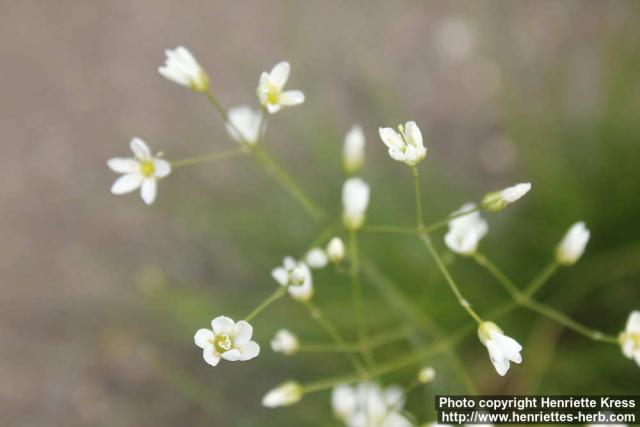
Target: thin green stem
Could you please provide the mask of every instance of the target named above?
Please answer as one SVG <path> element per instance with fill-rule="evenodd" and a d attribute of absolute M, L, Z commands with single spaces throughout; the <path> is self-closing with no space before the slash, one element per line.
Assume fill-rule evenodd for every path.
<path fill-rule="evenodd" d="M 411 227 L 405 227 L 389 225 L 365 225 L 362 229 L 363 232 L 368 233 L 394 234 L 414 235 L 418 233 L 415 228 Z"/>
<path fill-rule="evenodd" d="M 414 181 L 416 212 L 416 217 L 417 229 L 421 231 L 424 226 L 422 206 L 420 184 L 418 170 L 416 166 L 412 166 L 411 168 Z"/>
<path fill-rule="evenodd" d="M 279 287 L 275 292 L 268 297 L 243 319 L 248 322 L 258 315 L 260 313 L 270 305 L 281 298 L 285 295 L 287 291 L 287 287 Z"/>
<path fill-rule="evenodd" d="M 338 352 L 336 353 L 347 352 L 356 353 L 361 351 L 361 347 L 359 343 L 345 343 L 344 346 L 339 346 L 335 344 L 312 343 L 310 344 L 304 344 L 300 345 L 299 350 L 301 352 Z M 383 332 L 370 338 L 367 345 L 372 349 L 406 337 L 407 331 L 402 329 L 398 330 Z"/>
<path fill-rule="evenodd" d="M 360 271 L 357 234 L 356 230 L 349 230 L 349 242 L 350 274 L 352 291 L 352 295 L 356 320 L 358 338 L 366 363 L 371 366 L 374 362 L 372 354 L 367 342 L 367 327 L 364 312 L 362 290 L 362 286 L 359 275 Z"/>
<path fill-rule="evenodd" d="M 487 270 L 510 295 L 514 300 L 519 300 L 521 293 L 517 286 L 513 283 L 511 279 L 505 274 L 494 264 L 486 257 L 480 253 L 476 252 L 473 256 L 474 260 L 481 266 Z"/>
<path fill-rule="evenodd" d="M 171 166 L 174 168 L 209 162 L 243 155 L 248 153 L 242 149 L 231 150 L 222 152 L 214 153 L 206 155 L 183 159 L 171 161 Z"/>
<path fill-rule="evenodd" d="M 522 291 L 522 295 L 527 298 L 533 296 L 549 279 L 555 272 L 559 267 L 558 263 L 554 260 L 542 270 L 540 274 Z"/>

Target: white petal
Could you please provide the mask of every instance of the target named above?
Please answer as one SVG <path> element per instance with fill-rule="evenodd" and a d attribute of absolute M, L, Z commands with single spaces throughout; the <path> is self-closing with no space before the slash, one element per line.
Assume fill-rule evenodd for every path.
<path fill-rule="evenodd" d="M 405 153 L 396 148 L 389 148 L 388 152 L 391 158 L 398 161 L 403 161 L 403 162 L 407 160 Z"/>
<path fill-rule="evenodd" d="M 404 390 L 399 386 L 395 385 L 391 385 L 386 388 L 383 393 L 385 403 L 388 407 L 392 407 L 397 409 L 401 409 L 404 405 Z"/>
<path fill-rule="evenodd" d="M 243 356 L 240 350 L 235 348 L 221 354 L 221 357 L 226 360 L 231 361 L 239 361 L 243 360 Z"/>
<path fill-rule="evenodd" d="M 139 172 L 140 168 L 139 162 L 134 159 L 128 158 L 113 158 L 108 160 L 107 164 L 109 168 L 115 172 L 123 174 L 135 173 Z"/>
<path fill-rule="evenodd" d="M 154 162 L 154 175 L 159 178 L 163 178 L 167 176 L 171 173 L 171 166 L 169 162 L 163 159 L 154 159 L 153 164 Z"/>
<path fill-rule="evenodd" d="M 266 104 L 267 111 L 271 114 L 273 114 L 277 112 L 281 109 L 281 105 L 279 104 L 273 104 L 270 103 Z"/>
<path fill-rule="evenodd" d="M 289 275 L 286 269 L 282 267 L 278 267 L 274 269 L 273 269 L 271 274 L 274 279 L 282 286 L 284 286 L 288 284 L 288 279 Z"/>
<path fill-rule="evenodd" d="M 308 301 L 313 295 L 314 291 L 312 281 L 309 274 L 309 278 L 301 285 L 295 286 L 290 286 L 288 289 L 290 295 L 294 298 L 301 301 Z"/>
<path fill-rule="evenodd" d="M 189 87 L 191 80 L 186 74 L 182 73 L 175 69 L 165 65 L 158 68 L 158 73 L 167 79 L 181 85 Z"/>
<path fill-rule="evenodd" d="M 142 159 L 150 159 L 152 155 L 150 150 L 146 143 L 142 140 L 138 138 L 133 138 L 130 143 L 130 147 L 133 152 L 137 158 Z"/>
<path fill-rule="evenodd" d="M 505 356 L 502 352 L 501 346 L 498 342 L 493 339 L 486 341 L 485 344 L 488 350 L 491 361 L 495 368 L 497 372 L 500 376 L 504 376 L 508 370 L 510 366 L 509 360 Z"/>
<path fill-rule="evenodd" d="M 414 121 L 410 121 L 405 124 L 404 130 L 405 136 L 407 143 L 416 147 L 423 147 L 423 140 L 421 132 L 419 128 Z"/>
<path fill-rule="evenodd" d="M 111 192 L 114 194 L 123 194 L 128 193 L 137 189 L 141 185 L 143 178 L 141 174 L 137 173 L 132 173 L 130 174 L 126 174 L 117 179 L 114 183 L 111 188 Z"/>
<path fill-rule="evenodd" d="M 408 145 L 406 149 L 404 155 L 405 153 L 406 162 L 411 165 L 416 163 L 419 159 L 419 153 L 418 149 L 414 146 L 412 145 Z"/>
<path fill-rule="evenodd" d="M 283 260 L 283 265 L 286 269 L 290 270 L 296 267 L 298 263 L 296 262 L 294 258 L 290 256 L 286 256 Z"/>
<path fill-rule="evenodd" d="M 304 93 L 298 90 L 292 90 L 281 93 L 278 99 L 279 104 L 285 106 L 292 106 L 300 104 L 304 102 L 305 98 Z"/>
<path fill-rule="evenodd" d="M 215 335 L 232 334 L 235 323 L 231 318 L 224 316 L 217 316 L 212 322 L 212 328 Z"/>
<path fill-rule="evenodd" d="M 212 346 L 211 342 L 215 337 L 212 331 L 208 329 L 202 328 L 197 331 L 194 336 L 194 341 L 197 346 L 204 349 Z"/>
<path fill-rule="evenodd" d="M 239 351 L 240 351 L 242 356 L 240 360 L 244 361 L 249 360 L 258 356 L 260 351 L 260 346 L 254 341 L 250 341 L 239 347 Z"/>
<path fill-rule="evenodd" d="M 248 322 L 244 321 L 240 321 L 235 324 L 233 331 L 233 343 L 235 347 L 239 347 L 247 343 L 251 338 L 253 332 L 253 328 Z"/>
<path fill-rule="evenodd" d="M 640 311 L 633 311 L 629 316 L 626 326 L 626 332 L 631 333 L 640 333 Z"/>
<path fill-rule="evenodd" d="M 307 264 L 312 268 L 322 268 L 326 266 L 328 262 L 328 257 L 324 250 L 318 248 L 314 248 L 308 252 L 305 258 Z"/>
<path fill-rule="evenodd" d="M 332 390 L 331 399 L 331 403 L 334 414 L 339 418 L 344 419 L 350 416 L 355 412 L 357 403 L 355 392 L 351 386 L 347 385 L 338 385 Z"/>
<path fill-rule="evenodd" d="M 392 128 L 387 127 L 385 128 L 379 128 L 379 134 L 382 141 L 390 148 L 394 148 L 401 151 L 405 148 L 405 144 L 401 136 Z"/>
<path fill-rule="evenodd" d="M 517 341 L 512 338 L 505 335 L 497 335 L 495 339 L 498 341 L 502 348 L 502 352 L 505 356 L 507 358 L 513 362 L 518 363 L 522 363 L 522 358 L 520 354 L 522 347 Z"/>
<path fill-rule="evenodd" d="M 274 66 L 269 75 L 270 83 L 279 89 L 282 89 L 287 82 L 290 70 L 290 66 L 288 62 L 282 61 Z"/>
<path fill-rule="evenodd" d="M 220 359 L 220 357 L 215 351 L 213 347 L 210 347 L 203 349 L 203 358 L 207 364 L 212 365 L 210 366 L 215 366 L 219 363 Z"/>
<path fill-rule="evenodd" d="M 406 417 L 397 412 L 392 412 L 386 416 L 381 427 L 412 427 L 413 423 L 409 421 Z"/>
<path fill-rule="evenodd" d="M 141 196 L 144 202 L 148 205 L 152 204 L 156 197 L 157 191 L 157 184 L 155 178 L 147 178 L 143 180 L 141 188 Z"/>

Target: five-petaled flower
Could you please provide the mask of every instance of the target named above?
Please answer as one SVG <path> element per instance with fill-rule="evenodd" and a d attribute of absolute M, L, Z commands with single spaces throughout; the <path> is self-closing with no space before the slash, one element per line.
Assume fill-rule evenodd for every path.
<path fill-rule="evenodd" d="M 178 46 L 175 50 L 166 50 L 166 63 L 158 68 L 158 72 L 167 79 L 198 92 L 206 92 L 209 87 L 209 79 L 207 74 L 199 64 L 188 49 L 182 46 Z"/>
<path fill-rule="evenodd" d="M 261 126 L 263 122 L 261 112 L 257 111 L 246 105 L 242 105 L 230 109 L 227 114 L 228 122 L 225 126 L 227 131 L 232 138 L 242 144 L 252 146 L 256 144 L 260 137 Z"/>
<path fill-rule="evenodd" d="M 475 211 L 476 207 L 475 203 L 467 203 L 458 210 L 451 214 L 457 217 L 449 221 L 449 230 L 444 239 L 446 244 L 450 250 L 462 255 L 471 255 L 476 252 L 479 242 L 486 234 L 488 230 L 488 224 L 481 216 L 479 212 Z M 465 212 L 469 212 L 467 215 L 457 216 Z"/>
<path fill-rule="evenodd" d="M 487 348 L 491 361 L 499 375 L 504 376 L 510 368 L 510 361 L 518 364 L 522 362 L 522 358 L 520 354 L 522 347 L 519 343 L 512 338 L 505 335 L 501 329 L 494 323 L 489 321 L 485 321 L 478 327 L 478 335 L 480 340 Z"/>
<path fill-rule="evenodd" d="M 234 322 L 230 317 L 220 316 L 211 321 L 212 329 L 199 329 L 194 336 L 194 343 L 203 350 L 203 357 L 206 363 L 212 366 L 216 366 L 219 362 L 221 358 L 230 361 L 246 361 L 256 357 L 260 353 L 260 348 L 258 344 L 251 340 L 253 329 L 251 325 L 245 321 Z"/>
<path fill-rule="evenodd" d="M 489 193 L 485 195 L 482 201 L 482 208 L 489 211 L 499 211 L 503 209 L 508 205 L 513 203 L 525 195 L 532 187 L 531 183 L 520 183 L 502 190 Z"/>
<path fill-rule="evenodd" d="M 345 181 L 342 191 L 343 213 L 343 221 L 348 230 L 357 230 L 363 225 L 365 218 L 365 214 L 368 206 L 370 190 L 368 184 L 360 178 L 354 177 Z"/>
<path fill-rule="evenodd" d="M 110 169 L 117 173 L 124 174 L 112 184 L 111 191 L 114 194 L 125 194 L 141 188 L 141 196 L 144 202 L 149 205 L 155 200 L 157 191 L 157 180 L 165 177 L 169 175 L 171 171 L 171 166 L 169 162 L 157 156 L 153 156 L 149 148 L 144 141 L 138 138 L 133 138 L 130 143 L 130 147 L 134 154 L 134 158 L 111 158 L 107 163 Z"/>
<path fill-rule="evenodd" d="M 360 126 L 353 126 L 346 135 L 345 138 L 343 148 L 343 167 L 348 174 L 353 174 L 359 171 L 364 163 L 365 157 L 365 138 L 362 130 Z"/>
<path fill-rule="evenodd" d="M 269 113 L 276 113 L 284 106 L 294 106 L 303 103 L 305 99 L 303 92 L 296 90 L 283 91 L 285 85 L 288 79 L 290 70 L 289 62 L 283 61 L 274 66 L 270 73 L 263 72 L 260 77 L 257 93 L 260 103 L 264 106 Z"/>
<path fill-rule="evenodd" d="M 270 344 L 273 351 L 278 353 L 282 353 L 286 355 L 291 355 L 297 352 L 299 348 L 299 341 L 296 335 L 295 335 L 286 329 L 279 329 L 275 335 Z"/>
<path fill-rule="evenodd" d="M 426 157 L 427 150 L 423 143 L 423 138 L 420 130 L 414 121 L 410 121 L 403 125 L 399 125 L 397 131 L 389 127 L 379 128 L 379 134 L 381 139 L 388 148 L 389 155 L 395 160 L 403 162 L 410 166 L 414 166 Z"/>
<path fill-rule="evenodd" d="M 640 366 L 640 311 L 633 311 L 629 316 L 626 326 L 625 331 L 619 335 L 619 340 L 623 353 L 627 358 L 632 359 Z"/>
<path fill-rule="evenodd" d="M 555 254 L 557 262 L 562 265 L 569 266 L 575 264 L 583 254 L 590 237 L 590 232 L 586 227 L 584 222 L 578 222 L 572 225 L 556 248 L 556 252 Z"/>
<path fill-rule="evenodd" d="M 272 270 L 272 277 L 282 286 L 286 286 L 289 293 L 293 298 L 302 301 L 308 301 L 313 295 L 314 290 L 311 271 L 306 263 L 297 261 L 292 257 L 288 256 L 283 259 L 283 265 Z"/>
<path fill-rule="evenodd" d="M 383 388 L 374 382 L 362 382 L 353 386 L 341 385 L 334 387 L 331 397 L 332 408 L 336 417 L 345 423 L 346 427 L 409 427 L 413 425 L 402 413 L 405 401 L 404 391 L 398 386 L 393 385 Z"/>

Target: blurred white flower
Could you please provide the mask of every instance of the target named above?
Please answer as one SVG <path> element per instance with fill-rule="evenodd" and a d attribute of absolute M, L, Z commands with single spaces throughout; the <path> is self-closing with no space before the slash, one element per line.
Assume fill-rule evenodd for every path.
<path fill-rule="evenodd" d="M 501 329 L 494 323 L 489 321 L 485 321 L 478 327 L 478 335 L 481 342 L 487 347 L 491 361 L 499 375 L 504 376 L 510 367 L 510 361 L 518 364 L 522 362 L 522 358 L 520 354 L 522 347 L 517 341 L 505 335 Z"/>
<path fill-rule="evenodd" d="M 298 402 L 302 397 L 302 388 L 296 381 L 289 381 L 268 392 L 263 398 L 262 405 L 269 408 L 292 405 Z"/>
<path fill-rule="evenodd" d="M 340 262 L 344 259 L 345 253 L 345 247 L 343 241 L 338 237 L 333 237 L 329 242 L 326 249 L 326 252 L 330 261 L 334 263 Z"/>
<path fill-rule="evenodd" d="M 404 126 L 400 125 L 398 127 L 399 133 L 393 129 L 388 127 L 384 128 L 379 128 L 379 134 L 381 139 L 388 148 L 389 155 L 394 159 L 405 163 L 410 166 L 414 166 L 426 157 L 427 150 L 423 144 L 423 140 L 421 132 L 419 128 L 414 121 L 409 121 Z"/>
<path fill-rule="evenodd" d="M 134 158 L 111 158 L 107 163 L 110 169 L 123 175 L 114 182 L 111 188 L 111 192 L 118 195 L 132 192 L 141 187 L 141 196 L 144 202 L 149 205 L 155 200 L 157 191 L 157 180 L 165 177 L 169 175 L 171 171 L 171 166 L 169 162 L 157 156 L 153 156 L 149 148 L 144 141 L 138 138 L 133 138 L 130 143 L 130 147 L 134 154 Z"/>
<path fill-rule="evenodd" d="M 584 222 L 578 222 L 572 225 L 556 248 L 556 261 L 560 264 L 567 266 L 575 264 L 583 254 L 590 237 L 590 232 L 586 227 Z"/>
<path fill-rule="evenodd" d="M 165 64 L 158 68 L 158 72 L 166 78 L 176 83 L 190 88 L 199 92 L 206 92 L 209 87 L 209 79 L 206 73 L 195 59 L 189 50 L 182 46 L 178 46 L 175 50 L 165 50 L 166 58 Z"/>
<path fill-rule="evenodd" d="M 342 191 L 343 213 L 343 221 L 346 227 L 351 230 L 357 230 L 363 225 L 365 218 L 365 214 L 368 206 L 370 190 L 368 184 L 360 178 L 354 177 L 345 181 Z"/>
<path fill-rule="evenodd" d="M 313 287 L 311 271 L 305 262 L 298 262 L 293 258 L 288 256 L 284 258 L 283 265 L 272 270 L 272 277 L 282 286 L 287 286 L 288 293 L 294 298 L 301 301 L 308 301 L 313 295 Z"/>
<path fill-rule="evenodd" d="M 333 411 L 336 417 L 345 423 L 346 427 L 409 427 L 414 425 L 401 413 L 404 405 L 404 391 L 399 386 L 390 386 L 383 389 L 378 384 L 370 382 L 362 382 L 353 386 L 345 385 L 339 385 L 333 388 L 331 399 Z"/>
<path fill-rule="evenodd" d="M 353 126 L 346 135 L 343 147 L 343 167 L 348 174 L 353 174 L 359 171 L 364 163 L 365 157 L 365 138 L 362 129 L 358 126 Z"/>
<path fill-rule="evenodd" d="M 263 72 L 260 77 L 257 93 L 260 103 L 266 108 L 269 113 L 276 113 L 284 106 L 293 106 L 303 103 L 305 99 L 303 92 L 296 90 L 283 91 L 285 85 L 288 79 L 290 70 L 289 62 L 283 61 L 274 66 L 270 73 Z"/>
<path fill-rule="evenodd" d="M 292 334 L 291 332 L 286 329 L 279 329 L 275 335 L 270 344 L 273 351 L 278 353 L 282 353 L 286 355 L 291 355 L 297 352 L 299 348 L 299 341 L 296 335 Z"/>
<path fill-rule="evenodd" d="M 260 349 L 259 345 L 255 342 L 251 340 L 253 329 L 251 325 L 245 321 L 234 322 L 232 319 L 224 316 L 218 316 L 211 322 L 212 330 L 204 328 L 197 331 L 194 337 L 195 344 L 203 350 L 203 357 L 206 363 L 212 366 L 216 366 L 219 362 L 221 358 L 230 361 L 244 361 L 249 360 L 258 356 Z"/>
<path fill-rule="evenodd" d="M 254 110 L 251 107 L 244 105 L 236 107 L 232 108 L 228 111 L 227 117 L 230 123 L 226 123 L 226 130 L 231 137 L 238 142 L 251 146 L 256 144 L 260 136 L 260 129 L 262 122 L 262 112 Z"/>
<path fill-rule="evenodd" d="M 619 335 L 619 340 L 623 353 L 627 358 L 632 359 L 640 366 L 640 311 L 633 311 L 629 316 L 626 326 L 625 331 Z"/>
<path fill-rule="evenodd" d="M 449 221 L 449 230 L 444 239 L 446 244 L 450 250 L 462 255 L 471 255 L 475 252 L 481 239 L 485 236 L 488 231 L 488 224 L 481 216 L 479 212 L 475 211 L 466 215 L 460 216 Z M 466 212 L 473 211 L 477 206 L 473 203 L 467 203 L 458 210 L 451 214 L 456 215 Z"/>
<path fill-rule="evenodd" d="M 435 378 L 436 374 L 435 370 L 431 367 L 423 367 L 418 373 L 418 381 L 423 384 L 426 384 L 430 382 Z"/>
<path fill-rule="evenodd" d="M 305 261 L 309 267 L 316 269 L 322 268 L 326 266 L 328 262 L 328 257 L 324 250 L 320 248 L 314 248 L 309 251 L 305 257 Z"/>
<path fill-rule="evenodd" d="M 482 203 L 482 208 L 489 211 L 497 211 L 501 210 L 510 204 L 518 200 L 528 192 L 529 192 L 532 186 L 530 183 L 520 183 L 499 191 L 489 193 L 484 196 Z"/>

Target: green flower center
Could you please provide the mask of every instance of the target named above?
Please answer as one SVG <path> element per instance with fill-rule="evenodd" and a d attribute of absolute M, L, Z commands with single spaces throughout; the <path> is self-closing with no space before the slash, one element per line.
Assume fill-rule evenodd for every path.
<path fill-rule="evenodd" d="M 148 160 L 144 160 L 140 162 L 140 171 L 143 176 L 148 177 L 152 177 L 155 171 L 155 166 L 153 162 L 153 161 Z"/>
<path fill-rule="evenodd" d="M 266 94 L 268 103 L 273 104 L 278 104 L 280 92 L 278 88 L 272 85 L 270 85 Z"/>
<path fill-rule="evenodd" d="M 212 340 L 215 348 L 217 352 L 222 353 L 229 351 L 232 347 L 232 342 L 228 334 L 221 334 L 223 335 L 218 335 Z"/>

